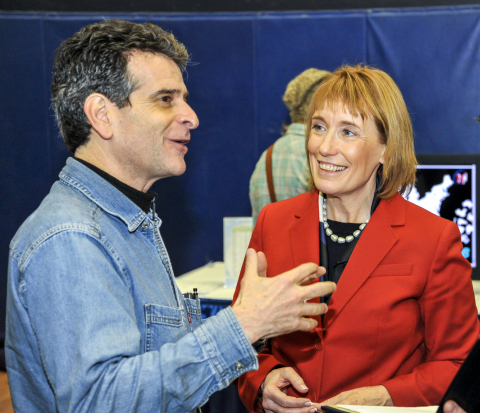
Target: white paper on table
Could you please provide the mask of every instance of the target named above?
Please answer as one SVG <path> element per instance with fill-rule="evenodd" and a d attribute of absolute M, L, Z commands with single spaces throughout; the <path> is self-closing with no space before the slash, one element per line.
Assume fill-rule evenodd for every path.
<path fill-rule="evenodd" d="M 378 406 L 367 406 L 345 405 L 337 405 L 340 407 L 351 410 L 355 412 L 362 413 L 378 413 L 382 412 L 389 413 L 434 413 L 438 411 L 438 406 L 412 407 Z"/>
<path fill-rule="evenodd" d="M 252 217 L 223 217 L 224 243 L 225 282 L 225 287 L 230 288 L 236 286 L 247 248 L 249 244 L 253 229 L 253 221 Z"/>

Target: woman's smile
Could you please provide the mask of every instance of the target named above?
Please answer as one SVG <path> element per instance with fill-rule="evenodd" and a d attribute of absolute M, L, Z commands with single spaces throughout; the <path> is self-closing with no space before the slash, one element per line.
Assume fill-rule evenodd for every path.
<path fill-rule="evenodd" d="M 348 168 L 347 167 L 323 162 L 319 161 L 319 166 L 321 170 L 329 172 L 339 172 L 344 170 Z"/>

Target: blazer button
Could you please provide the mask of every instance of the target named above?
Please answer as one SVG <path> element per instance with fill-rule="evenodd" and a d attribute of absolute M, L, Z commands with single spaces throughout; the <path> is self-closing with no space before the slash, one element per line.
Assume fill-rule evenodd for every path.
<path fill-rule="evenodd" d="M 320 338 L 316 338 L 314 341 L 314 345 L 317 350 L 320 351 L 324 348 L 323 347 L 322 340 Z"/>

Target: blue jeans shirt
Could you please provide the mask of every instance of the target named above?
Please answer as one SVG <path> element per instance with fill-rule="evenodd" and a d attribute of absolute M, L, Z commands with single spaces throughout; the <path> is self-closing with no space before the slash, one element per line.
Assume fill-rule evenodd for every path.
<path fill-rule="evenodd" d="M 70 158 L 50 192 L 39 207 L 24 223 L 10 244 L 7 308 L 6 361 L 13 404 L 16 412 L 130 412 L 188 412 L 205 403 L 213 392 L 223 389 L 244 372 L 259 368 L 256 355 L 230 307 L 199 324 L 196 301 L 184 299 L 176 285 L 169 258 L 159 231 L 161 220 L 152 213 L 147 214 L 120 192 L 89 168 Z"/>

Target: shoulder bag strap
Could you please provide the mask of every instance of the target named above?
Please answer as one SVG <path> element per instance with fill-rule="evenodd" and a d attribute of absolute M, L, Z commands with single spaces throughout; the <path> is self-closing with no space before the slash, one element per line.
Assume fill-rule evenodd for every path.
<path fill-rule="evenodd" d="M 272 152 L 274 144 L 273 144 L 268 148 L 266 156 L 266 170 L 267 180 L 270 198 L 272 203 L 276 202 L 276 198 L 274 188 L 272 170 Z"/>

